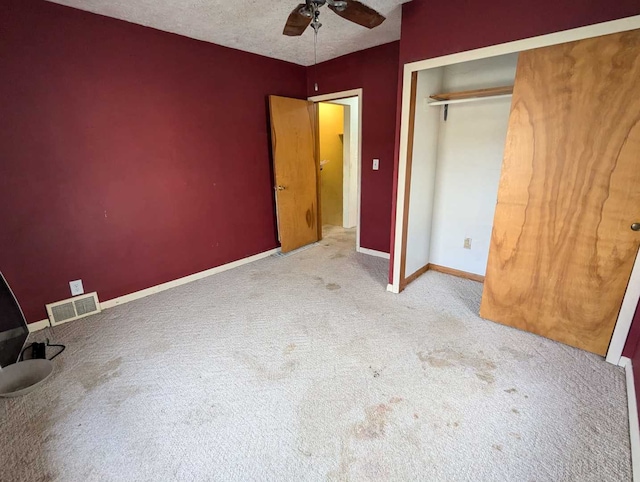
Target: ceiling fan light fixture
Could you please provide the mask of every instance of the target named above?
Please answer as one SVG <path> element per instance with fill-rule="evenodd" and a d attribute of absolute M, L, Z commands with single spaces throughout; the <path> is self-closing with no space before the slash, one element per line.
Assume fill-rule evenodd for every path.
<path fill-rule="evenodd" d="M 344 11 L 348 5 L 346 1 L 336 0 L 334 0 L 329 2 L 330 5 L 340 12 Z"/>
<path fill-rule="evenodd" d="M 302 16 L 310 18 L 312 17 L 312 13 L 309 9 L 309 8 L 305 6 L 301 8 L 300 8 L 299 12 Z"/>
<path fill-rule="evenodd" d="M 379 26 L 385 19 L 385 17 L 373 9 L 364 4 L 358 0 L 305 0 L 305 3 L 300 3 L 290 14 L 283 30 L 283 34 L 289 36 L 301 36 L 310 24 L 316 33 L 322 25 L 319 20 L 320 8 L 325 5 L 328 5 L 329 9 L 344 19 L 370 29 Z"/>

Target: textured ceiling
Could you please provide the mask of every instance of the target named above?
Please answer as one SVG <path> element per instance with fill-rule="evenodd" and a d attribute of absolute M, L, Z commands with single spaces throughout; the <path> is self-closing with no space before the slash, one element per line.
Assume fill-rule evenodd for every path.
<path fill-rule="evenodd" d="M 281 34 L 288 15 L 301 0 L 69 0 L 48 0 L 53 2 L 177 34 L 304 65 L 310 65 L 314 63 L 313 46 L 313 30 L 309 27 L 301 37 L 288 37 Z M 320 18 L 323 25 L 318 34 L 318 63 L 349 53 L 400 39 L 401 4 L 408 0 L 364 0 L 365 3 L 387 17 L 386 21 L 378 27 L 370 30 L 342 19 L 324 6 Z"/>

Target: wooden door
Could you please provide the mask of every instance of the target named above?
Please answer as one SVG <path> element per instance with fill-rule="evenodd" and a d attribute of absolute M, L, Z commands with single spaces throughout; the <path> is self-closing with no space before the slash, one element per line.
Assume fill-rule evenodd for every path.
<path fill-rule="evenodd" d="M 320 240 L 318 217 L 318 169 L 316 161 L 316 136 L 315 107 L 313 103 L 303 100 L 274 96 L 269 96 L 272 146 L 274 166 L 278 228 L 282 252 L 287 252 Z"/>
<path fill-rule="evenodd" d="M 640 31 L 633 31 L 523 52 L 519 58 L 480 315 L 485 318 L 535 333 L 601 355 L 606 353 L 640 242 L 640 232 L 631 230 L 631 224 L 640 221 Z"/>

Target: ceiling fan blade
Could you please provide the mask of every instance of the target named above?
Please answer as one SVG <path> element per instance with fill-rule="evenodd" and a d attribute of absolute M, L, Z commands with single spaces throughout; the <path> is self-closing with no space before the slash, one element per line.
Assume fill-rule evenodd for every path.
<path fill-rule="evenodd" d="M 283 34 L 289 36 L 300 36 L 306 29 L 312 20 L 311 15 L 307 16 L 300 12 L 308 6 L 305 4 L 299 4 L 291 13 L 288 18 L 283 31 Z"/>
<path fill-rule="evenodd" d="M 379 26 L 386 18 L 371 8 L 356 0 L 345 0 L 347 4 L 343 9 L 340 9 L 331 5 L 328 5 L 330 9 L 338 15 L 345 19 L 370 29 Z"/>

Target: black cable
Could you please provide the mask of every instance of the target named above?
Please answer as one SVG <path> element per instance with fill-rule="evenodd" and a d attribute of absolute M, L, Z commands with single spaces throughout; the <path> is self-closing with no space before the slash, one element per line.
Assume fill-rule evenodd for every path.
<path fill-rule="evenodd" d="M 66 346 L 61 344 L 50 344 L 49 340 L 50 339 L 46 338 L 46 347 L 55 347 L 60 348 L 60 349 L 56 354 L 47 360 L 51 361 L 52 360 L 62 353 L 66 348 Z M 19 361 L 24 361 L 24 352 L 28 349 L 32 347 L 37 342 L 34 342 L 24 347 L 21 352 L 19 357 Z"/>
<path fill-rule="evenodd" d="M 46 346 L 49 347 L 56 347 L 61 348 L 55 355 L 48 359 L 51 361 L 52 360 L 62 353 L 66 348 L 66 346 L 61 344 L 51 344 L 50 345 L 49 340 L 47 337 L 46 342 Z"/>

